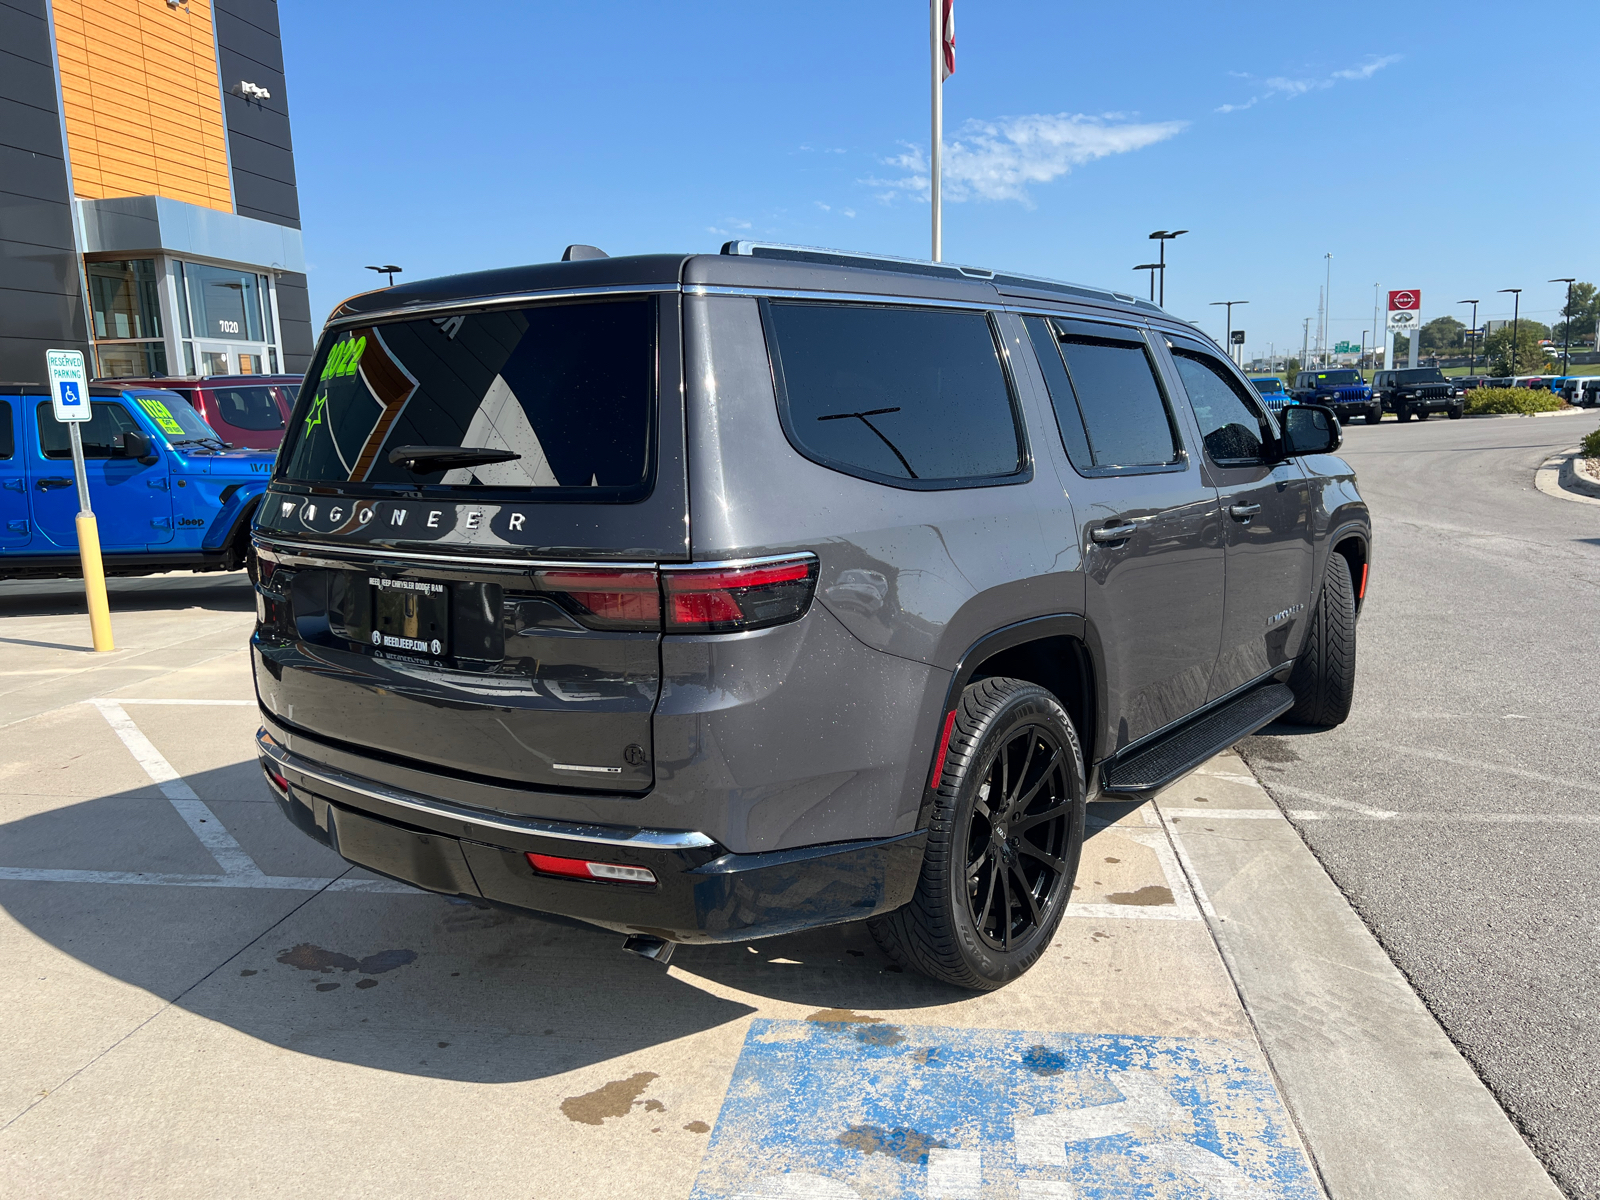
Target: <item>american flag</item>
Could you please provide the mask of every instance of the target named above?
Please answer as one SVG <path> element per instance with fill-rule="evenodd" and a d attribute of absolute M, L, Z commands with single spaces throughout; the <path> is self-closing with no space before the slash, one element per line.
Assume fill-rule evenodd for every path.
<path fill-rule="evenodd" d="M 942 45 L 943 59 L 941 80 L 948 79 L 955 71 L 955 58 L 956 40 L 953 8 L 954 0 L 930 0 L 934 4 L 942 6 Z"/>

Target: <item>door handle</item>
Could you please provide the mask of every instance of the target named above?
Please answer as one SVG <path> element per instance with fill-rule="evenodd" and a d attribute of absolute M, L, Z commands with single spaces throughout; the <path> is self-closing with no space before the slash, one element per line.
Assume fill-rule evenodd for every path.
<path fill-rule="evenodd" d="M 69 477 L 48 477 L 37 480 L 37 486 L 40 491 L 47 491 L 53 489 L 73 486 L 74 480 Z"/>
<path fill-rule="evenodd" d="M 1099 544 L 1107 544 L 1128 540 L 1137 530 L 1137 526 L 1133 523 L 1108 524 L 1100 528 L 1091 530 L 1090 536 L 1092 541 Z"/>
<path fill-rule="evenodd" d="M 1262 505 L 1258 503 L 1239 503 L 1231 506 L 1229 510 L 1231 516 L 1237 520 L 1246 521 L 1261 511 Z"/>

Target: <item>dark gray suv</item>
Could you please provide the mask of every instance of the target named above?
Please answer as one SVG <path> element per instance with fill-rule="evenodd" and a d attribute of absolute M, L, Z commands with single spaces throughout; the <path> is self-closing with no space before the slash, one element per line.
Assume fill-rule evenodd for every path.
<path fill-rule="evenodd" d="M 286 816 L 352 862 L 425 889 L 585 921 L 624 933 L 629 947 L 664 962 L 675 943 L 732 941 L 863 919 L 897 961 L 959 986 L 994 989 L 1027 969 L 1049 943 L 1071 893 L 1090 799 L 1151 794 L 1274 717 L 1327 726 L 1345 719 L 1353 687 L 1355 618 L 1366 586 L 1370 525 L 1328 409 L 1291 405 L 1276 420 L 1214 342 L 1149 303 L 1109 292 L 970 268 L 735 242 L 716 255 L 611 258 L 578 246 L 561 262 L 412 283 L 349 299 L 329 319 L 256 520 L 258 627 L 253 642 L 263 768 Z"/>

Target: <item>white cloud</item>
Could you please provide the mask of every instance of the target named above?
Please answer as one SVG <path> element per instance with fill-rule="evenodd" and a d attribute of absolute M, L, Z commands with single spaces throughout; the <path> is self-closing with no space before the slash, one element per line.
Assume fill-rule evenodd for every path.
<path fill-rule="evenodd" d="M 1220 113 L 1227 113 L 1249 109 L 1262 100 L 1280 96 L 1292 99 L 1305 94 L 1330 88 L 1342 81 L 1359 81 L 1369 79 L 1380 70 L 1401 60 L 1402 55 L 1392 54 L 1372 58 L 1362 65 L 1333 72 L 1325 76 L 1302 78 L 1279 76 L 1268 78 L 1262 82 L 1262 92 L 1242 104 L 1223 104 L 1213 111 Z M 1229 71 L 1230 76 L 1243 79 L 1255 78 L 1249 74 Z"/>
<path fill-rule="evenodd" d="M 955 202 L 970 199 L 1015 200 L 1031 207 L 1028 186 L 1047 183 L 1095 159 L 1137 150 L 1172 137 L 1183 129 L 1187 122 L 1113 123 L 1105 118 L 1063 113 L 1030 115 L 964 123 L 943 151 L 943 196 Z M 924 148 L 907 144 L 906 152 L 883 161 L 906 173 L 896 178 L 868 178 L 860 181 L 876 190 L 877 199 L 887 202 L 906 194 L 925 200 L 930 192 L 930 169 Z"/>
<path fill-rule="evenodd" d="M 831 206 L 821 201 L 814 201 L 815 206 L 825 212 L 831 211 Z"/>
<path fill-rule="evenodd" d="M 752 227 L 751 221 L 728 219 L 724 218 L 722 226 L 707 226 L 707 231 L 715 235 L 723 237 L 733 237 L 736 232 L 749 231 Z"/>

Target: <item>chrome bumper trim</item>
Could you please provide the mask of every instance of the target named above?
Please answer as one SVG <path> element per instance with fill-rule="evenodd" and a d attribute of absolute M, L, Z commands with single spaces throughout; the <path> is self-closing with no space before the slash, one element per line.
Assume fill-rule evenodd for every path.
<path fill-rule="evenodd" d="M 263 728 L 255 735 L 259 753 L 281 769 L 301 775 L 313 785 L 318 783 L 435 818 L 467 823 L 489 830 L 616 847 L 667 850 L 697 849 L 715 846 L 714 840 L 701 832 L 625 828 L 597 825 L 584 825 L 496 815 L 403 791 L 319 765 L 314 765 L 288 751 Z"/>

